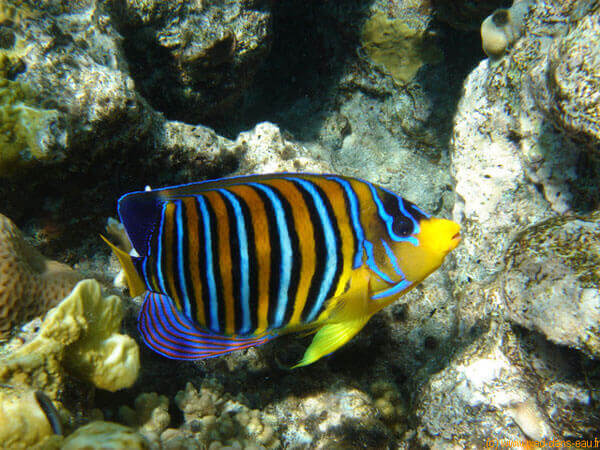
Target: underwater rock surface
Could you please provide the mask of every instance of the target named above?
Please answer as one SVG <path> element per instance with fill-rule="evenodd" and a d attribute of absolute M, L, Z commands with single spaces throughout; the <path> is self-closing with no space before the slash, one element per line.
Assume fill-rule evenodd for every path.
<path fill-rule="evenodd" d="M 51 449 L 107 446 L 156 449 L 205 448 L 479 448 L 486 439 L 569 439 L 594 437 L 600 428 L 598 412 L 600 377 L 598 269 L 598 72 L 598 3 L 591 0 L 514 1 L 531 7 L 517 30 L 487 60 L 481 50 L 480 25 L 497 8 L 510 8 L 512 1 L 428 1 L 319 2 L 82 0 L 77 2 L 12 0 L 0 4 L 0 195 L 3 210 L 20 226 L 0 221 L 0 317 L 7 317 L 16 338 L 0 347 L 0 445 Z M 362 177 L 400 193 L 430 213 L 460 220 L 463 241 L 439 272 L 378 315 L 345 348 L 305 369 L 286 370 L 303 353 L 308 340 L 292 336 L 215 359 L 187 362 L 164 359 L 141 344 L 137 326 L 140 299 L 130 299 L 121 284 L 110 285 L 119 268 L 97 237 L 124 192 L 224 176 L 279 171 L 331 172 Z M 42 321 L 40 316 L 72 290 L 56 294 L 43 282 L 31 241 L 42 253 L 102 282 L 84 281 Z M 59 413 L 48 413 L 34 395 L 43 391 Z M 368 40 L 380 42 L 380 55 L 369 51 Z M 59 286 L 62 275 L 52 272 L 47 283 Z M 65 436 L 53 434 L 57 415 Z M 408 33 L 414 46 L 398 45 Z M 37 238 L 48 222 L 47 239 Z M 35 289 L 18 280 L 33 278 Z"/>

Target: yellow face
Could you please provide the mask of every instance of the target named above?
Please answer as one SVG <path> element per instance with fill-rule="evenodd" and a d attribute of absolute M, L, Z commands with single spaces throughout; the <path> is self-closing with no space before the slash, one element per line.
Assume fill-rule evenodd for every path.
<path fill-rule="evenodd" d="M 374 252 L 374 267 L 378 268 L 371 278 L 370 287 L 373 294 L 371 298 L 377 301 L 379 309 L 393 302 L 403 294 L 414 287 L 441 266 L 446 255 L 454 249 L 460 242 L 460 226 L 451 220 L 435 218 L 427 218 L 423 217 L 419 221 L 414 234 L 399 242 L 391 242 L 387 241 L 382 246 L 378 246 Z M 384 275 L 387 279 L 383 279 Z"/>
<path fill-rule="evenodd" d="M 419 243 L 418 246 L 403 242 L 396 246 L 395 253 L 407 279 L 416 285 L 441 266 L 446 255 L 458 246 L 461 240 L 460 233 L 460 225 L 450 220 L 437 218 L 429 218 L 423 219 L 419 222 L 419 233 L 415 235 Z"/>

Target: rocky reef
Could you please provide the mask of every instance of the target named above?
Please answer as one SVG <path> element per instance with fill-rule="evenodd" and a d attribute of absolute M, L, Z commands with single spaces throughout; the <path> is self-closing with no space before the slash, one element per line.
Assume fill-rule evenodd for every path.
<path fill-rule="evenodd" d="M 600 233 L 599 4 L 592 0 L 447 1 L 443 0 L 310 2 L 99 0 L 57 1 L 8 0 L 0 4 L 0 214 L 0 265 L 0 448 L 262 449 L 267 448 L 479 448 L 487 442 L 592 439 L 600 429 Z M 348 345 L 311 366 L 289 371 L 309 343 L 303 336 L 285 336 L 263 346 L 195 362 L 168 360 L 144 347 L 136 326 L 141 300 L 127 295 L 118 263 L 99 239 L 120 195 L 128 192 L 228 175 L 279 172 L 340 173 L 362 177 L 396 191 L 430 213 L 460 222 L 462 242 L 438 272 L 378 315 Z M 107 229 L 127 252 L 131 246 L 114 219 Z"/>

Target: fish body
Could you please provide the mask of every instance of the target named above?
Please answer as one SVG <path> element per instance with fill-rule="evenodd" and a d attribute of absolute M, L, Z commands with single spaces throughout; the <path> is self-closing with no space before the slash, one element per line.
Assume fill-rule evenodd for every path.
<path fill-rule="evenodd" d="M 335 175 L 273 174 L 234 177 L 127 194 L 118 201 L 119 217 L 138 256 L 132 256 L 110 244 L 124 267 L 132 296 L 146 294 L 139 320 L 139 328 L 146 343 L 161 355 L 177 359 L 201 359 L 264 343 L 284 333 L 309 331 L 317 333 L 304 356 L 295 367 L 309 364 L 339 348 L 359 332 L 371 316 L 414 287 L 442 264 L 444 258 L 460 241 L 458 223 L 431 217 L 413 204 L 388 190 L 363 180 Z"/>

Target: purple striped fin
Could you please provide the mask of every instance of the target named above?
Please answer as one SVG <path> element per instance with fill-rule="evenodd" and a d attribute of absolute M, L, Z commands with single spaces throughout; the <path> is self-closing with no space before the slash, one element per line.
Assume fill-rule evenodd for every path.
<path fill-rule="evenodd" d="M 138 328 L 146 344 L 156 352 L 168 358 L 186 360 L 204 359 L 218 356 L 234 351 L 264 344 L 276 336 L 270 335 L 265 335 L 258 337 L 235 337 L 218 335 L 206 330 L 201 329 L 188 318 L 181 311 L 177 310 L 172 300 L 167 296 L 153 292 L 147 292 L 144 301 L 138 320 Z"/>

